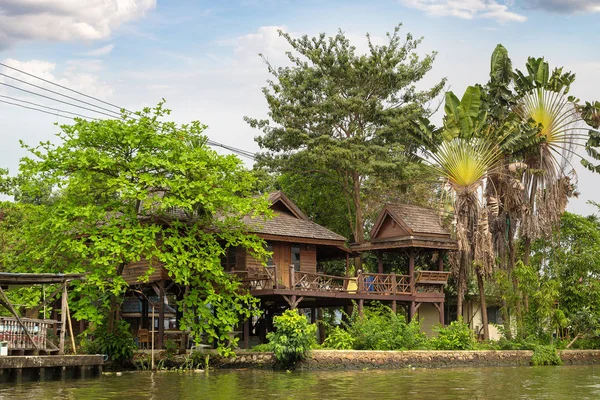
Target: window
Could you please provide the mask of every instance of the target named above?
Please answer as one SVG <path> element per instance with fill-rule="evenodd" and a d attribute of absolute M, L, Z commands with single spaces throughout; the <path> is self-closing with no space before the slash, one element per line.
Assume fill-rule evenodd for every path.
<path fill-rule="evenodd" d="M 493 307 L 489 307 L 487 308 L 488 318 L 488 323 L 500 325 L 503 324 L 503 320 L 502 315 L 500 309 L 500 307 L 495 306 Z"/>
<path fill-rule="evenodd" d="M 295 271 L 300 271 L 300 245 L 296 244 L 295 244 L 291 246 L 291 262 L 294 266 Z"/>
<path fill-rule="evenodd" d="M 273 267 L 274 263 L 273 258 L 273 245 L 270 243 L 268 243 L 265 248 L 266 251 L 272 254 L 268 257 L 267 262 L 267 267 Z"/>
<path fill-rule="evenodd" d="M 222 256 L 221 260 L 221 264 L 226 271 L 232 270 L 235 269 L 236 265 L 237 259 L 236 255 L 237 251 L 236 247 L 228 247 L 226 252 L 227 253 Z"/>

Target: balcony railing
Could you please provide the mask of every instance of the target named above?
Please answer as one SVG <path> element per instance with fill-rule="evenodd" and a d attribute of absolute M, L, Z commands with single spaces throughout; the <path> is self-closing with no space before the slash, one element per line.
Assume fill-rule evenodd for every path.
<path fill-rule="evenodd" d="M 47 340 L 47 332 L 50 327 L 58 321 L 51 320 L 45 320 L 25 318 L 20 318 L 20 321 L 13 317 L 0 317 L 0 341 L 6 342 L 9 349 L 20 350 L 59 350 L 52 343 Z"/>
<path fill-rule="evenodd" d="M 251 291 L 256 291 L 272 289 L 290 289 L 308 292 L 325 292 L 358 293 L 381 295 L 389 295 L 419 293 L 443 293 L 443 287 L 446 283 L 450 273 L 441 271 L 418 271 L 412 283 L 410 275 L 366 273 L 360 272 L 355 278 L 343 277 L 310 272 L 296 271 L 292 265 L 285 271 L 278 272 L 277 265 L 266 267 L 250 267 L 245 270 L 230 271 L 239 278 L 243 286 Z M 289 274 L 283 282 L 283 273 Z"/>

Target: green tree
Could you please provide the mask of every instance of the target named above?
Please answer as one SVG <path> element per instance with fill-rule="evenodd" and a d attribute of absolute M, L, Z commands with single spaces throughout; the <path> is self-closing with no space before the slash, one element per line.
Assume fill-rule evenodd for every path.
<path fill-rule="evenodd" d="M 365 215 L 362 190 L 366 179 L 376 177 L 392 177 L 413 161 L 411 157 L 416 150 L 412 120 L 431 114 L 426 105 L 438 95 L 444 86 L 445 79 L 428 90 L 418 91 L 415 86 L 431 68 L 436 53 L 419 58 L 415 51 L 421 41 L 407 33 L 405 41 L 400 37 L 398 25 L 384 46 L 374 46 L 367 34 L 368 54 L 359 54 L 342 32 L 328 39 L 324 34 L 311 38 L 306 36 L 296 39 L 283 32 L 279 32 L 293 49 L 288 55 L 292 66 L 276 67 L 265 61 L 273 79 L 263 91 L 269 107 L 270 120 L 246 119 L 251 126 L 262 130 L 264 134 L 256 139 L 261 148 L 266 151 L 259 156 L 259 163 L 281 172 L 320 174 L 324 184 L 334 187 L 345 203 L 348 224 L 355 242 L 364 241 Z"/>
<path fill-rule="evenodd" d="M 121 276 L 128 263 L 148 259 L 152 269 L 164 267 L 171 279 L 186 291 L 179 305 L 183 312 L 182 327 L 191 329 L 197 340 L 203 332 L 225 349 L 229 333 L 237 322 L 256 313 L 255 299 L 240 289 L 239 283 L 221 269 L 220 260 L 230 246 L 242 246 L 260 257 L 265 257 L 263 241 L 246 232 L 242 217 L 268 215 L 268 203 L 265 198 L 252 197 L 253 178 L 236 157 L 219 155 L 206 146 L 205 126 L 197 122 L 182 126 L 158 121 L 170 111 L 159 104 L 155 109 L 146 108 L 133 118 L 97 121 L 76 120 L 75 124 L 62 126 L 58 145 L 45 142 L 36 147 L 23 145 L 32 155 L 22 160 L 18 179 L 20 191 L 33 198 L 41 190 L 50 187 L 57 193 L 51 205 L 14 204 L 10 207 L 39 210 L 35 217 L 20 230 L 26 234 L 8 246 L 9 254 L 2 257 L 12 268 L 24 271 L 35 265 L 45 272 L 87 272 L 87 278 L 76 287 L 73 295 L 75 318 L 107 325 L 111 333 L 118 302 L 128 285 Z"/>

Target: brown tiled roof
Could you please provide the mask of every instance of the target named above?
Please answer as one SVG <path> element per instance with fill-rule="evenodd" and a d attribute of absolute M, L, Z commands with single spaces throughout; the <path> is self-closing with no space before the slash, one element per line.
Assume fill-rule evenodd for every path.
<path fill-rule="evenodd" d="M 440 217 L 434 210 L 413 205 L 403 204 L 393 204 L 389 203 L 384 209 L 388 209 L 394 219 L 401 219 L 412 232 L 414 234 L 428 234 L 445 235 L 450 236 L 450 232 L 441 225 Z"/>
<path fill-rule="evenodd" d="M 246 222 L 252 232 L 259 234 L 282 236 L 286 236 L 309 239 L 330 241 L 345 242 L 346 238 L 332 231 L 309 220 L 300 219 L 290 215 L 276 213 L 272 219 L 266 221 L 262 220 L 246 218 Z"/>

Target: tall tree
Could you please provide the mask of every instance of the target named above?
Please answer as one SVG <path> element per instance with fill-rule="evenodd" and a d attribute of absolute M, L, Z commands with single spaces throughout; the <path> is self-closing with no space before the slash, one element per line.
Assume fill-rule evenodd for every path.
<path fill-rule="evenodd" d="M 267 199 L 250 196 L 254 179 L 235 156 L 221 156 L 208 148 L 203 133 L 205 126 L 197 122 L 180 126 L 159 121 L 167 112 L 160 103 L 156 108 L 143 110 L 133 118 L 97 121 L 76 120 L 76 124 L 62 126 L 58 146 L 45 141 L 36 147 L 24 146 L 30 153 L 30 157 L 22 159 L 19 178 L 20 190 L 32 199 L 49 186 L 59 193 L 51 205 L 40 204 L 43 218 L 33 218 L 34 225 L 28 225 L 21 245 L 12 247 L 11 267 L 25 270 L 41 258 L 47 272 L 87 272 L 87 278 L 76 289 L 75 318 L 110 325 L 119 299 L 127 286 L 121 274 L 128 264 L 145 258 L 150 261 L 151 269 L 164 267 L 172 280 L 186 289 L 180 306 L 184 312 L 182 326 L 190 328 L 197 339 L 203 333 L 218 341 L 222 349 L 226 348 L 231 330 L 240 318 L 247 318 L 255 312 L 254 298 L 239 289 L 239 283 L 222 270 L 220 260 L 230 246 L 243 246 L 260 257 L 265 257 L 263 241 L 247 233 L 242 221 L 245 215 L 269 215 Z"/>
<path fill-rule="evenodd" d="M 445 79 L 429 89 L 419 91 L 415 86 L 431 68 L 436 53 L 419 58 L 415 51 L 421 41 L 408 34 L 402 39 L 398 25 L 392 33 L 387 35 L 387 44 L 375 46 L 367 34 L 368 54 L 359 54 L 342 32 L 328 39 L 325 34 L 310 38 L 306 36 L 296 39 L 280 30 L 280 34 L 293 49 L 288 55 L 291 66 L 275 67 L 264 59 L 273 78 L 263 90 L 269 107 L 269 120 L 245 118 L 251 126 L 262 130 L 265 135 L 255 138 L 265 152 L 260 155 L 259 162 L 275 170 L 284 172 L 321 174 L 324 183 L 336 187 L 344 200 L 348 211 L 348 223 L 355 243 L 364 241 L 364 206 L 362 189 L 367 178 L 393 176 L 410 162 L 416 148 L 413 138 L 414 128 L 411 121 L 430 114 L 428 105 L 442 90 Z"/>

